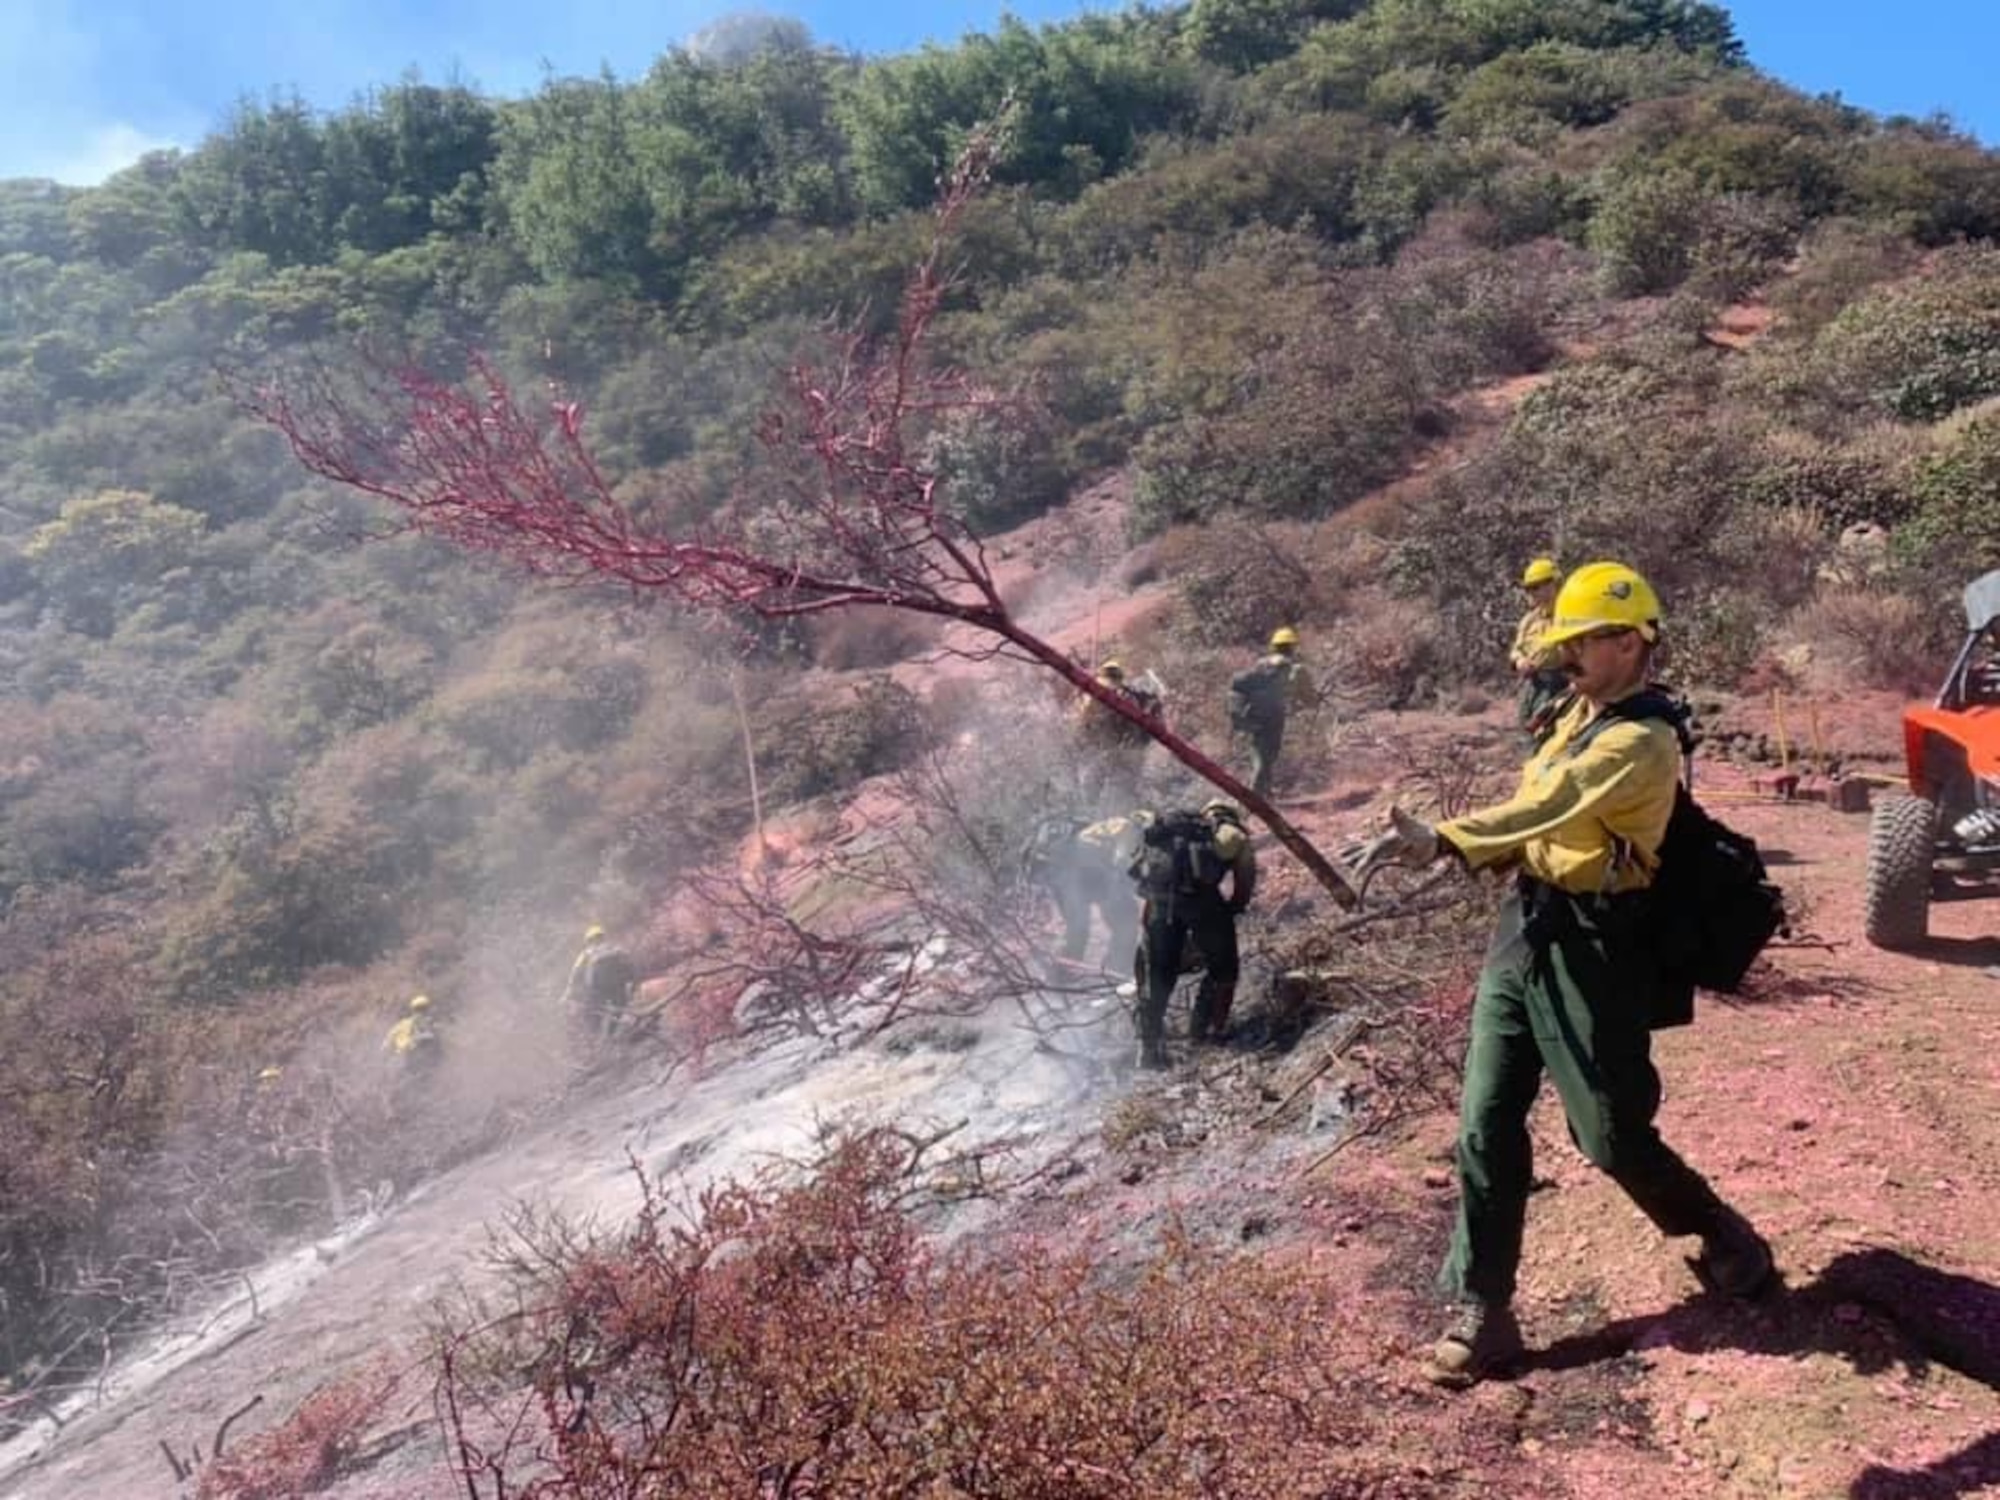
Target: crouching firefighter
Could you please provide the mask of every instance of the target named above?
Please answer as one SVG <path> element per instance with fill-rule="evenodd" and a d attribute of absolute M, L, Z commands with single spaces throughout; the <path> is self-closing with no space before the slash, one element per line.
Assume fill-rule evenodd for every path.
<path fill-rule="evenodd" d="M 1143 901 L 1137 980 L 1137 1025 L 1140 1067 L 1155 1069 L 1167 1066 L 1164 1042 L 1165 1013 L 1180 974 L 1184 947 L 1191 942 L 1205 967 L 1190 1019 L 1189 1037 L 1196 1042 L 1219 1041 L 1225 1036 L 1239 971 L 1236 922 L 1254 895 L 1257 868 L 1250 837 L 1234 805 L 1215 799 L 1199 811 L 1141 814 L 1142 840 L 1129 868 Z M 1226 877 L 1231 887 L 1226 898 L 1221 887 Z"/>
<path fill-rule="evenodd" d="M 1650 1029 L 1690 1018 L 1694 984 L 1731 988 L 1783 917 L 1768 904 L 1754 845 L 1709 820 L 1680 787 L 1681 744 L 1667 699 L 1646 688 L 1660 630 L 1661 608 L 1652 587 L 1630 567 L 1601 561 L 1580 568 L 1563 582 L 1542 645 L 1559 651 L 1577 698 L 1529 760 L 1512 799 L 1433 827 L 1393 809 L 1393 829 L 1349 851 L 1363 874 L 1385 864 L 1423 865 L 1444 854 L 1472 868 L 1513 866 L 1517 872 L 1475 992 L 1457 1146 L 1459 1209 L 1439 1288 L 1457 1305 L 1426 1366 L 1432 1381 L 1459 1387 L 1505 1369 L 1521 1353 L 1520 1334 L 1511 1308 L 1532 1178 L 1529 1115 L 1545 1070 L 1555 1083 L 1574 1143 L 1668 1236 L 1700 1236 L 1696 1272 L 1712 1290 L 1755 1297 L 1774 1277 L 1767 1243 L 1661 1137 L 1654 1123 L 1662 1088 L 1650 1054 Z M 1722 886 L 1745 894 L 1730 910 L 1751 913 L 1747 934 L 1718 928 L 1685 940 L 1687 914 L 1703 908 L 1696 891 Z M 1725 948 L 1735 955 L 1728 974 L 1713 970 Z"/>
<path fill-rule="evenodd" d="M 1044 818 L 1037 824 L 1020 856 L 1023 878 L 1046 891 L 1057 906 L 1065 930 L 1059 955 L 1066 963 L 1077 964 L 1085 958 L 1094 914 L 1103 918 L 1109 935 L 1101 966 L 1105 972 L 1122 972 L 1136 949 L 1139 907 L 1124 873 L 1140 841 L 1140 827 L 1132 817 L 1113 817 L 1093 823 L 1058 815 Z"/>
<path fill-rule="evenodd" d="M 623 1024 L 640 975 L 626 952 L 609 938 L 603 926 L 593 923 L 585 930 L 584 945 L 572 965 L 560 1003 L 574 1037 L 592 1047 L 609 1041 Z"/>

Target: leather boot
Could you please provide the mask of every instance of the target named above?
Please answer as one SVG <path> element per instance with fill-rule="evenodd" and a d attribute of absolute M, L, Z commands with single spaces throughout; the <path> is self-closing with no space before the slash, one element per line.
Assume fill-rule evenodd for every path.
<path fill-rule="evenodd" d="M 1468 1302 L 1459 1307 L 1430 1352 L 1424 1373 L 1432 1383 L 1459 1390 L 1506 1372 L 1519 1361 L 1523 1348 L 1522 1334 L 1510 1306 Z"/>
<path fill-rule="evenodd" d="M 1218 984 L 1205 981 L 1199 989 L 1190 1024 L 1190 1035 L 1193 1040 L 1221 1043 L 1226 1037 L 1235 988 L 1233 984 Z"/>
<path fill-rule="evenodd" d="M 1755 1299 L 1771 1285 L 1775 1276 L 1775 1265 L 1770 1246 L 1741 1214 L 1724 1206 L 1714 1226 L 1703 1234 L 1701 1253 L 1688 1262 L 1704 1286 L 1719 1294 L 1746 1300 Z"/>

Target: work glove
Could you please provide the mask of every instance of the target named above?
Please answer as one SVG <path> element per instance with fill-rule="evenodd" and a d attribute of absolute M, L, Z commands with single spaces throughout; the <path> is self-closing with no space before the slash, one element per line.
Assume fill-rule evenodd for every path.
<path fill-rule="evenodd" d="M 1352 842 L 1342 850 L 1342 861 L 1359 875 L 1364 877 L 1381 868 L 1392 865 L 1419 867 L 1435 860 L 1441 852 L 1439 836 L 1433 826 L 1393 806 L 1389 815 L 1391 827 L 1387 832 Z"/>

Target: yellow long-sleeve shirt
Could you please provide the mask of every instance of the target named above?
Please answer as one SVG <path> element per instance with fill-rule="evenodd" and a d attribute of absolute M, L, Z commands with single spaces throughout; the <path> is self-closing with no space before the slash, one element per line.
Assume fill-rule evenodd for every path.
<path fill-rule="evenodd" d="M 426 1016 L 408 1015 L 392 1025 L 384 1039 L 383 1049 L 398 1057 L 407 1057 L 424 1047 L 435 1044 L 438 1039 L 434 1025 Z"/>
<path fill-rule="evenodd" d="M 1671 725 L 1658 720 L 1621 720 L 1605 727 L 1574 753 L 1570 747 L 1598 715 L 1596 706 L 1580 700 L 1558 723 L 1549 738 L 1524 767 L 1518 789 L 1509 800 L 1439 825 L 1438 832 L 1475 869 L 1517 859 L 1530 876 L 1572 893 L 1623 892 L 1649 886 L 1657 868 L 1657 856 L 1675 800 L 1680 768 L 1678 739 Z"/>
<path fill-rule="evenodd" d="M 1510 654 L 1511 665 L 1517 674 L 1554 669 L 1560 659 L 1560 651 L 1541 648 L 1541 636 L 1553 625 L 1552 613 L 1538 605 L 1531 608 L 1519 621 Z"/>

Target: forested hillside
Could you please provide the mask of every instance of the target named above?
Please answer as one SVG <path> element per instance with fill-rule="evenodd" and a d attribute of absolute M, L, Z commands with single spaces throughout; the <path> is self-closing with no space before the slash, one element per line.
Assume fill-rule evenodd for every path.
<path fill-rule="evenodd" d="M 1883 120 L 1761 77 L 1719 7 L 1680 0 L 1195 0 L 868 59 L 779 24 L 723 51 L 666 50 L 642 79 L 555 79 L 522 100 L 408 79 L 328 116 L 282 96 L 247 102 L 195 151 L 154 155 L 92 190 L 0 182 L 0 953 L 0 1377 L 97 1354 L 96 1328 L 335 1213 L 342 1183 L 425 1165 L 452 1143 L 398 1132 L 369 1070 L 381 1032 L 413 991 L 444 997 L 467 1026 L 554 993 L 584 923 L 641 921 L 666 887 L 749 826 L 735 678 L 770 802 L 800 802 L 897 764 L 941 722 L 886 674 L 806 695 L 805 669 L 881 666 L 879 649 L 835 629 L 718 638 L 614 593 L 539 592 L 432 542 L 360 540 L 388 519 L 302 473 L 276 437 L 240 412 L 228 380 L 279 361 L 415 360 L 449 372 L 483 349 L 518 386 L 581 402 L 599 461 L 637 513 L 692 525 L 733 490 L 784 365 L 837 320 L 885 328 L 929 229 L 937 179 L 976 124 L 1001 121 L 999 170 L 965 218 L 936 352 L 1027 403 L 1007 425 L 944 424 L 925 436 L 957 507 L 983 533 L 1025 522 L 1107 474 L 1130 482 L 1130 524 L 1183 597 L 1171 640 L 1189 654 L 1239 648 L 1297 610 L 1340 631 L 1343 690 L 1398 707 L 1486 678 L 1520 558 L 1617 548 L 1674 599 L 1682 670 L 1706 685 L 1795 670 L 1799 639 L 1886 686 L 1911 669 L 1968 571 L 2000 559 L 2000 160 L 1938 121 Z M 1304 577 L 1259 564 L 1252 526 L 1323 521 L 1454 440 L 1469 391 L 1562 366 L 1410 509 L 1307 553 Z M 1773 324 L 1743 349 L 1715 337 L 1717 310 L 1755 295 Z M 1826 584 L 1843 528 L 1889 527 L 1887 546 Z M 546 1081 L 515 1072 L 476 1101 L 478 1113 Z"/>

